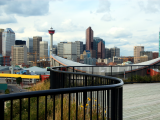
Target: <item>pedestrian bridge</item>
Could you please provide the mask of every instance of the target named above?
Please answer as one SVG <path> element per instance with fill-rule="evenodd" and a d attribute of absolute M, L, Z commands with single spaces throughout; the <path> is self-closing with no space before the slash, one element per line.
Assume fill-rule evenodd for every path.
<path fill-rule="evenodd" d="M 160 65 L 160 58 L 158 58 L 144 62 L 136 64 L 129 65 L 123 66 L 113 66 L 99 67 L 99 66 L 83 64 L 66 59 L 65 59 L 54 54 L 51 55 L 52 60 L 51 61 L 51 65 L 52 67 L 59 66 L 75 66 L 74 69 L 75 70 L 88 73 L 91 74 L 96 74 L 108 76 L 113 76 L 118 77 L 115 75 L 122 76 L 125 74 L 128 74 L 130 76 L 129 74 L 136 74 L 145 75 L 147 74 L 147 70 L 150 69 L 156 69 L 155 65 Z"/>

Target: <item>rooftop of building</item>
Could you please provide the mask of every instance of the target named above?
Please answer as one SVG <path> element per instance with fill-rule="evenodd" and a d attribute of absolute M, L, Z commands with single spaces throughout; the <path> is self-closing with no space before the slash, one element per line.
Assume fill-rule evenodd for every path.
<path fill-rule="evenodd" d="M 40 43 L 48 43 L 48 41 L 40 41 Z"/>
<path fill-rule="evenodd" d="M 150 52 L 151 53 L 153 51 L 139 51 L 142 52 Z"/>
<path fill-rule="evenodd" d="M 41 37 L 42 39 L 42 36 L 33 36 L 33 38 L 36 37 Z"/>
<path fill-rule="evenodd" d="M 7 83 L 5 79 L 1 79 L 0 77 L 0 84 L 6 84 Z"/>
<path fill-rule="evenodd" d="M 102 38 L 98 37 L 93 37 L 93 39 L 99 39 L 104 40 Z"/>
<path fill-rule="evenodd" d="M 14 33 L 14 32 L 11 28 L 7 28 L 3 31 L 5 32 L 9 32 Z"/>
<path fill-rule="evenodd" d="M 47 71 L 47 69 L 46 68 L 42 68 L 35 66 L 28 68 L 24 68 L 24 70 L 35 71 Z"/>
<path fill-rule="evenodd" d="M 133 58 L 135 56 L 121 56 L 121 58 Z"/>

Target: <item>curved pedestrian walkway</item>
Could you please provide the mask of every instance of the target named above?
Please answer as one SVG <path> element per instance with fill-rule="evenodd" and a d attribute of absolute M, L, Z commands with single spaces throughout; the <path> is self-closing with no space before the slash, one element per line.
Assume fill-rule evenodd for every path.
<path fill-rule="evenodd" d="M 125 84 L 123 87 L 123 116 L 124 120 L 160 120 L 160 83 L 142 83 L 140 84 Z"/>

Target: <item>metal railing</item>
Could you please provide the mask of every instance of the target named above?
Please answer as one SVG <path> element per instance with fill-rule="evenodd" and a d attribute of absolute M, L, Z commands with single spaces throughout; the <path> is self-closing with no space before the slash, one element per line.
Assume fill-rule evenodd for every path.
<path fill-rule="evenodd" d="M 64 68 L 68 71 L 75 72 L 77 73 L 82 72 L 95 75 L 109 76 L 119 78 L 123 80 L 126 84 L 129 80 L 130 83 L 141 82 L 160 82 L 160 80 L 158 80 L 158 78 L 160 74 L 160 65 L 158 64 L 154 64 L 156 65 L 134 65 L 116 66 L 72 66 L 62 67 Z M 144 80 L 139 80 L 139 78 L 143 79 Z M 64 70 L 63 68 L 62 70 Z M 157 76 L 157 80 L 156 78 Z"/>
<path fill-rule="evenodd" d="M 12 94 L 4 95 L 0 95 L 0 111 L 2 120 L 8 118 L 9 115 L 11 120 L 16 117 L 18 119 L 41 119 L 48 119 L 48 116 L 51 116 L 51 119 L 55 120 L 56 119 L 79 119 L 83 117 L 83 119 L 100 119 L 123 120 L 123 82 L 121 79 L 107 76 L 97 75 L 79 72 L 75 73 L 75 71 L 69 72 L 69 66 L 66 71 L 62 71 L 62 67 L 58 67 L 50 69 L 50 90 L 27 92 Z M 44 112 L 44 116 L 40 117 L 42 109 Z M 6 115 L 5 113 L 8 109 L 10 114 Z M 41 104 L 44 104 L 43 108 L 40 108 Z M 8 106 L 6 105 L 6 101 L 9 101 Z M 19 111 L 14 111 L 16 107 Z M 27 103 L 26 108 L 23 107 Z M 75 111 L 74 116 L 72 111 Z M 45 96 L 42 99 L 41 96 Z M 60 114 L 56 113 L 60 111 Z M 52 110 L 48 109 L 51 107 Z M 76 69 L 71 69 L 74 70 Z M 25 108 L 25 113 L 24 111 Z"/>

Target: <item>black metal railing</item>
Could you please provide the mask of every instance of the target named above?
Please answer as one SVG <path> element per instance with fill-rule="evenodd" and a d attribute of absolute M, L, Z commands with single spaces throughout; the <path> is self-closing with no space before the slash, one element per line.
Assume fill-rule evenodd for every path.
<path fill-rule="evenodd" d="M 0 107 L 1 119 L 38 119 L 51 119 L 55 120 L 62 119 L 90 119 L 101 119 L 122 120 L 123 118 L 123 82 L 121 79 L 107 76 L 89 74 L 87 73 L 81 73 L 85 71 L 70 72 L 69 69 L 74 70 L 77 70 L 70 67 L 66 67 L 66 71 L 62 71 L 64 67 L 58 67 L 50 69 L 50 90 L 39 91 L 27 92 L 12 94 L 4 95 L 0 95 Z"/>
<path fill-rule="evenodd" d="M 71 66 L 63 67 L 63 69 L 58 68 L 56 69 L 64 70 L 72 72 L 80 73 L 79 72 L 91 74 L 96 75 L 110 76 L 115 77 L 122 79 L 125 83 L 149 82 L 160 82 L 160 64 L 158 63 L 159 64 L 149 65 L 134 65 L 116 66 Z"/>

